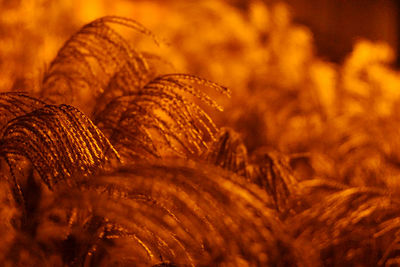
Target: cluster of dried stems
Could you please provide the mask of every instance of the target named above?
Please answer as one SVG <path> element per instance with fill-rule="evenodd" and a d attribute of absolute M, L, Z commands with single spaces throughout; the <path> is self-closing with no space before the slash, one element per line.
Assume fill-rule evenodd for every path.
<path fill-rule="evenodd" d="M 194 75 L 158 73 L 157 66 L 162 60 L 138 50 L 119 33 L 116 27 L 127 27 L 158 41 L 152 33 L 134 20 L 120 17 L 103 17 L 84 26 L 64 44 L 44 75 L 38 95 L 32 96 L 22 92 L 0 93 L 0 148 L 2 180 L 0 232 L 4 238 L 0 248 L 0 260 L 6 266 L 302 266 L 393 266 L 400 263 L 400 200 L 389 191 L 369 184 L 362 186 L 314 175 L 305 180 L 292 168 L 297 163 L 311 159 L 306 155 L 288 155 L 266 148 L 259 148 L 249 153 L 239 134 L 229 128 L 218 128 L 204 110 L 208 108 L 222 109 L 208 94 L 216 92 L 229 96 L 229 89 Z M 361 143 L 349 139 L 349 148 L 341 148 L 345 156 L 350 156 L 352 145 Z M 350 163 L 347 167 L 341 177 L 352 176 Z M 396 165 L 395 153 L 387 153 Z"/>

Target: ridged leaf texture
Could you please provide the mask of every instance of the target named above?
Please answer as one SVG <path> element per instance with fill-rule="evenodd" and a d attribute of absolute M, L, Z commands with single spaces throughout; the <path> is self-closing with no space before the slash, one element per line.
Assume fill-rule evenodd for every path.
<path fill-rule="evenodd" d="M 146 59 L 147 55 L 135 50 L 133 46 L 121 35 L 115 27 L 121 26 L 149 36 L 156 40 L 155 36 L 146 28 L 134 20 L 116 16 L 106 16 L 98 19 L 85 25 L 66 42 L 50 65 L 43 78 L 41 95 L 53 102 L 77 105 L 87 112 L 91 112 L 94 105 L 93 98 L 104 104 L 113 97 L 126 93 L 123 88 L 115 84 L 129 84 L 129 88 L 140 88 L 153 75 L 150 67 Z"/>
<path fill-rule="evenodd" d="M 256 186 L 249 183 L 243 178 L 209 165 L 205 165 L 163 162 L 162 164 L 137 164 L 123 167 L 114 172 L 83 180 L 80 189 L 60 191 L 55 200 L 54 206 L 46 209 L 46 214 L 50 220 L 44 220 L 40 228 L 63 226 L 68 234 L 67 240 L 73 240 L 79 244 L 87 244 L 79 247 L 82 251 L 65 257 L 71 260 L 70 264 L 92 264 L 91 266 L 127 265 L 148 266 L 154 264 L 169 263 L 178 266 L 202 266 L 217 265 L 242 266 L 251 265 L 274 266 L 278 265 L 307 266 L 309 261 L 317 263 L 316 259 L 301 257 L 302 248 L 285 234 L 284 228 L 274 209 L 268 207 L 271 200 L 265 192 Z M 61 208 L 75 211 L 72 221 L 52 221 L 50 215 Z M 45 236 L 51 240 L 52 236 Z M 302 246 L 307 247 L 304 242 Z"/>
<path fill-rule="evenodd" d="M 115 99 L 106 106 L 93 120 L 106 135 L 110 141 L 120 152 L 123 157 L 128 159 L 143 158 L 141 159 L 160 158 L 163 154 L 187 157 L 193 155 L 198 155 L 208 148 L 208 142 L 214 139 L 217 128 L 208 115 L 199 105 L 195 103 L 193 97 L 202 102 L 214 108 L 221 109 L 216 102 L 200 90 L 199 86 L 215 90 L 224 94 L 230 94 L 227 89 L 219 85 L 196 76 L 184 74 L 168 74 L 155 78 L 138 91 Z"/>
<path fill-rule="evenodd" d="M 88 174 L 96 173 L 105 163 L 113 158 L 119 159 L 118 154 L 107 139 L 95 125 L 82 113 L 74 107 L 66 105 L 45 105 L 44 107 L 18 117 L 8 122 L 5 126 L 0 142 L 0 154 L 4 157 L 9 158 L 15 155 L 23 156 L 29 160 L 41 178 L 49 188 L 53 188 L 54 185 L 61 181 L 72 183 L 71 177 L 79 173 Z"/>

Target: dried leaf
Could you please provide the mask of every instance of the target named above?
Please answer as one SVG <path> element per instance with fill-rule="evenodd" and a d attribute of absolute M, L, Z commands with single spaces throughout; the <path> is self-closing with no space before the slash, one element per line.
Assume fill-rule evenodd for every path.
<path fill-rule="evenodd" d="M 94 121 L 124 158 L 158 158 L 172 153 L 176 155 L 186 156 L 199 154 L 207 148 L 207 140 L 212 140 L 217 129 L 211 119 L 190 97 L 194 97 L 214 108 L 221 109 L 214 101 L 199 89 L 196 85 L 207 87 L 225 94 L 230 93 L 226 88 L 196 76 L 184 74 L 168 74 L 156 78 L 147 84 L 141 89 L 126 96 L 116 98 L 102 111 L 97 116 Z"/>
<path fill-rule="evenodd" d="M 100 98 L 101 103 L 109 99 L 113 96 L 120 95 L 116 91 L 116 86 L 110 86 L 115 91 L 111 92 L 107 91 L 108 84 L 123 83 L 129 82 L 130 89 L 133 87 L 138 88 L 148 81 L 152 77 L 151 70 L 144 55 L 132 47 L 128 42 L 113 26 L 123 26 L 152 37 L 156 41 L 155 36 L 146 28 L 134 20 L 122 17 L 112 16 L 106 16 L 98 19 L 84 26 L 67 41 L 59 51 L 56 57 L 51 63 L 43 79 L 42 91 L 41 95 L 56 103 L 72 104 L 91 114 L 94 104 L 93 99 Z"/>
<path fill-rule="evenodd" d="M 98 266 L 122 263 L 152 265 L 167 262 L 181 266 L 206 266 L 218 264 L 233 266 L 260 265 L 267 266 L 284 265 L 299 266 L 318 265 L 318 261 L 311 257 L 311 247 L 307 258 L 302 256 L 300 247 L 288 237 L 274 210 L 267 206 L 271 199 L 257 186 L 247 183 L 245 179 L 211 166 L 194 164 L 165 162 L 161 164 L 138 164 L 123 167 L 112 173 L 84 180 L 81 189 L 73 191 L 69 189 L 60 193 L 54 208 L 73 207 L 79 210 L 91 210 L 93 218 L 105 218 L 102 225 L 95 229 L 103 229 L 102 234 L 97 231 L 93 232 L 91 240 L 95 241 L 87 258 Z M 73 239 L 84 243 L 85 237 L 77 237 Z M 77 221 L 74 227 L 82 228 Z"/>
<path fill-rule="evenodd" d="M 98 172 L 101 167 L 114 158 L 119 158 L 118 154 L 106 138 L 90 120 L 82 113 L 73 107 L 66 105 L 54 106 L 56 105 L 47 105 L 42 108 L 18 117 L 8 123 L 5 127 L 0 142 L 0 154 L 7 159 L 11 159 L 15 156 L 22 156 L 28 159 L 32 164 L 45 184 L 51 189 L 60 181 L 64 181 L 70 184 L 74 182 L 70 178 L 78 173 L 85 174 L 92 174 Z"/>

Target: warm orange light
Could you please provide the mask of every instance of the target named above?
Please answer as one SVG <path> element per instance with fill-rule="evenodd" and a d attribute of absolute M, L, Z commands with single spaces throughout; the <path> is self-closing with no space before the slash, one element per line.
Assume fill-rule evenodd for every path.
<path fill-rule="evenodd" d="M 0 1 L 0 169 L 2 176 L 0 194 L 0 261 L 6 266 L 236 266 L 397 266 L 400 262 L 398 246 L 400 230 L 400 108 L 400 72 L 393 67 L 397 52 L 388 43 L 357 37 L 351 52 L 340 61 L 331 62 L 337 55 L 325 55 L 321 50 L 321 33 L 312 29 L 327 28 L 329 9 L 321 9 L 321 14 L 310 14 L 310 20 L 319 18 L 323 25 L 319 27 L 300 25 L 295 12 L 309 13 L 302 1 L 199 1 L 86 0 L 58 1 L 27 0 L 23 1 Z M 339 51 L 340 41 L 332 37 L 330 51 Z M 289 2 L 304 7 L 293 9 Z"/>

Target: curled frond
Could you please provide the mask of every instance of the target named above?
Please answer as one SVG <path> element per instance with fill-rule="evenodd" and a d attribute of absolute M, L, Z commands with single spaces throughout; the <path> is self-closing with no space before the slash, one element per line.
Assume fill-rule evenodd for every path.
<path fill-rule="evenodd" d="M 248 162 L 247 149 L 239 135 L 231 129 L 227 128 L 221 128 L 216 139 L 212 144 L 210 148 L 206 152 L 205 157 L 206 161 L 207 161 L 230 171 L 234 172 L 239 175 L 246 177 L 246 169 Z"/>
<path fill-rule="evenodd" d="M 67 190 L 59 193 L 54 205 L 46 208 L 47 214 L 56 209 L 76 210 L 80 214 L 84 214 L 86 209 L 91 211 L 91 218 L 102 218 L 103 221 L 90 236 L 77 235 L 83 231 L 79 229 L 88 221 L 85 216 L 77 215 L 76 220 L 72 225 L 70 240 L 75 240 L 79 244 L 87 242 L 93 246 L 85 246 L 86 262 L 91 262 L 98 266 L 107 266 L 118 264 L 146 266 L 158 264 L 162 262 L 182 266 L 246 266 L 250 265 L 271 266 L 306 266 L 311 261 L 310 267 L 315 265 L 311 247 L 305 258 L 300 252 L 300 248 L 286 235 L 283 227 L 274 210 L 268 207 L 269 197 L 256 186 L 248 183 L 242 178 L 208 165 L 193 165 L 183 161 L 182 164 L 170 163 L 166 164 L 138 164 L 124 167 L 106 175 L 98 176 L 83 183 L 80 190 Z M 75 257 L 83 254 L 78 252 Z M 47 228 L 41 225 L 40 229 Z"/>
<path fill-rule="evenodd" d="M 26 94 L 22 92 L 5 92 L 0 94 L 0 130 L 5 126 L 7 122 L 17 117 L 33 111 L 44 106 L 45 104 L 44 102 L 38 99 L 31 97 Z"/>
<path fill-rule="evenodd" d="M 96 117 L 94 121 L 106 135 L 122 156 L 129 158 L 142 158 L 161 157 L 172 152 L 183 156 L 199 154 L 208 148 L 207 141 L 212 140 L 218 129 L 211 119 L 201 107 L 195 103 L 195 99 L 199 100 L 216 109 L 221 109 L 216 102 L 198 88 L 200 86 L 213 89 L 225 94 L 230 94 L 227 89 L 219 85 L 196 76 L 184 74 L 169 74 L 155 78 L 138 91 L 133 92 L 129 95 L 117 98 L 107 105 Z"/>
<path fill-rule="evenodd" d="M 297 181 L 293 174 L 288 157 L 280 153 L 271 151 L 260 150 L 253 155 L 252 162 L 248 169 L 248 176 L 249 180 L 266 190 L 269 195 L 273 198 L 277 211 L 285 211 L 288 207 L 292 194 L 296 191 Z"/>
<path fill-rule="evenodd" d="M 291 200 L 293 194 L 297 192 L 297 181 L 290 166 L 289 157 L 277 152 L 262 150 L 258 151 L 248 160 L 247 150 L 239 135 L 232 130 L 227 128 L 221 129 L 217 138 L 206 152 L 204 157 L 209 162 L 247 178 L 247 180 L 257 185 L 266 191 L 273 201 L 276 209 L 280 212 L 286 211 L 289 207 Z"/>
<path fill-rule="evenodd" d="M 9 162 L 16 157 L 21 156 L 28 159 L 40 176 L 46 185 L 51 189 L 54 185 L 60 181 L 65 181 L 71 183 L 70 177 L 77 174 L 91 174 L 95 173 L 107 162 L 113 158 L 119 158 L 118 154 L 114 149 L 107 139 L 95 125 L 82 113 L 73 107 L 66 105 L 54 106 L 56 105 L 47 105 L 42 108 L 18 117 L 10 121 L 5 127 L 0 142 L 0 153 Z"/>
<path fill-rule="evenodd" d="M 82 110 L 91 111 L 88 106 L 92 108 L 94 104 L 93 99 L 101 97 L 104 99 L 109 92 L 105 92 L 106 88 L 110 81 L 129 82 L 131 87 L 140 87 L 153 75 L 144 55 L 140 52 L 135 50 L 128 42 L 114 27 L 117 26 L 123 26 L 152 37 L 156 40 L 153 34 L 143 26 L 134 20 L 126 18 L 114 16 L 107 16 L 96 20 L 84 26 L 69 39 L 59 51 L 56 57 L 51 63 L 43 80 L 42 95 L 52 101 L 59 104 L 64 103 L 79 106 Z M 114 91 L 111 95 L 114 96 L 118 93 Z"/>

